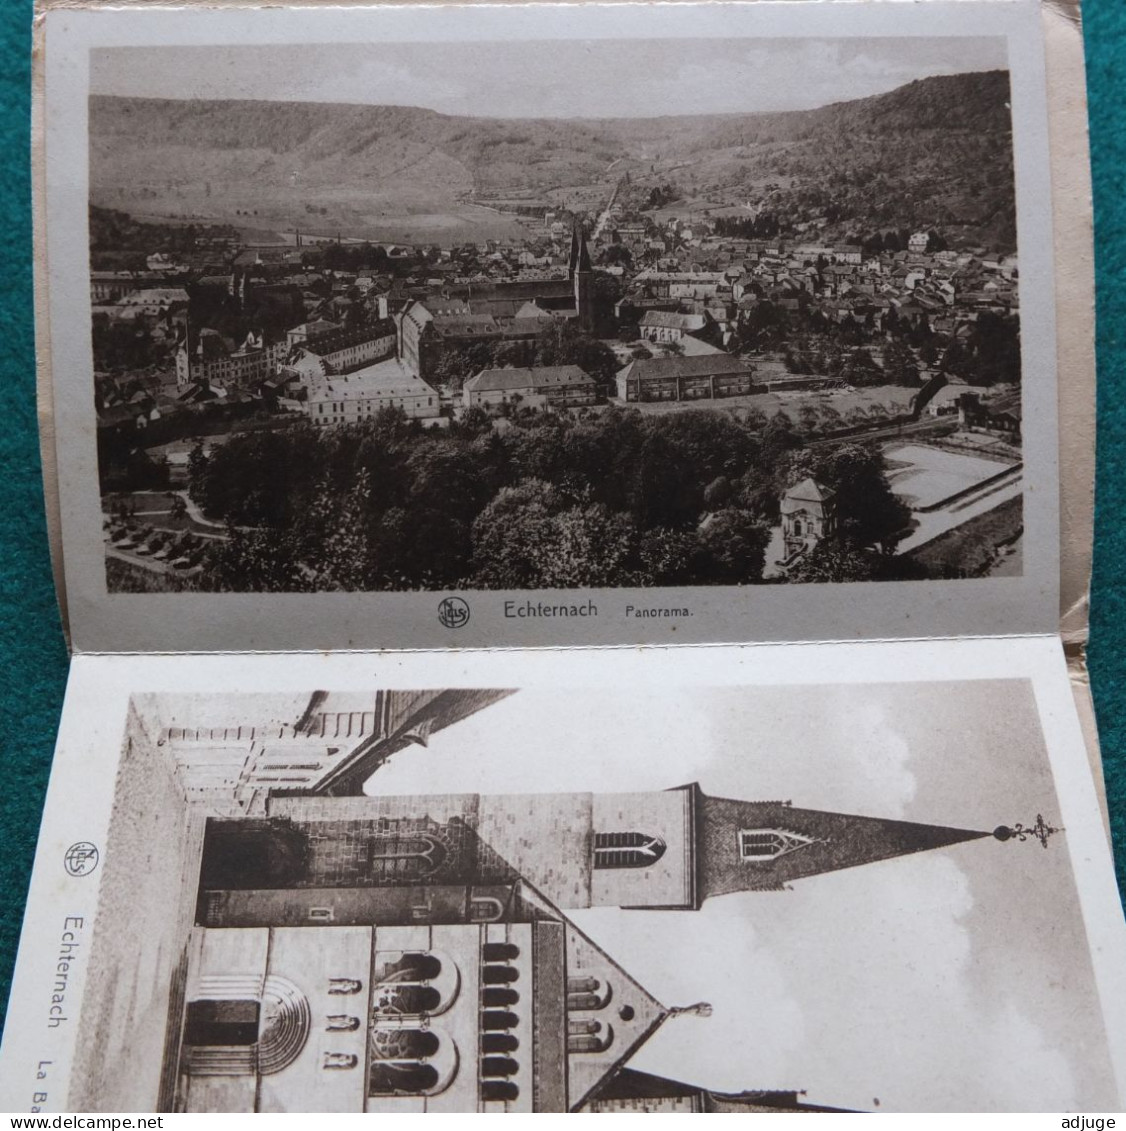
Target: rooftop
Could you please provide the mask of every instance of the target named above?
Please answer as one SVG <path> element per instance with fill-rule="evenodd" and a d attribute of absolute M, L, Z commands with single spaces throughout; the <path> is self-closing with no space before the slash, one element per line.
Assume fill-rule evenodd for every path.
<path fill-rule="evenodd" d="M 586 384 L 593 384 L 593 379 L 580 367 L 573 365 L 564 366 L 485 369 L 465 382 L 465 387 L 475 392 L 504 391 Z"/>

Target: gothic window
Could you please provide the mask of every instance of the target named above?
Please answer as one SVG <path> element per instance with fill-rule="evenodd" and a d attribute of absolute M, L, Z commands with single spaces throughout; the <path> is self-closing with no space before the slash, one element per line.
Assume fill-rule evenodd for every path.
<path fill-rule="evenodd" d="M 446 847 L 434 837 L 424 835 L 386 835 L 374 837 L 368 844 L 368 862 L 371 872 L 382 880 L 394 878 L 416 879 L 432 874 L 440 868 L 446 857 Z"/>
<path fill-rule="evenodd" d="M 593 864 L 596 869 L 649 867 L 662 857 L 666 849 L 666 843 L 660 838 L 637 832 L 595 833 L 593 851 Z"/>
<path fill-rule="evenodd" d="M 812 838 L 784 830 L 770 829 L 758 829 L 756 830 L 741 830 L 738 835 L 739 852 L 743 861 L 770 861 L 814 842 Z"/>

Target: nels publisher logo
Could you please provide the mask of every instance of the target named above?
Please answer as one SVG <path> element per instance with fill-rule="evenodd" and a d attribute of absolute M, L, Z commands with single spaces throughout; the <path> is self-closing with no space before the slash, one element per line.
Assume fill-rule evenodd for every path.
<path fill-rule="evenodd" d="M 438 619 L 444 627 L 454 629 L 463 627 L 470 620 L 470 612 L 468 604 L 462 599 L 458 597 L 447 597 L 440 602 L 438 609 Z"/>
<path fill-rule="evenodd" d="M 64 865 L 68 874 L 75 877 L 86 876 L 94 871 L 99 861 L 99 853 L 97 847 L 89 842 L 77 842 L 68 848 L 64 855 Z"/>

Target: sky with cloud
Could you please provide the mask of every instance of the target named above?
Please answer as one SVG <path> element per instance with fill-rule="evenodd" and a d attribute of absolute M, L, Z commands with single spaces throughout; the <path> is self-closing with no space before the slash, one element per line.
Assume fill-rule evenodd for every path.
<path fill-rule="evenodd" d="M 804 1088 L 813 1103 L 890 1110 L 1058 1110 L 1114 1104 L 1096 996 L 1064 837 L 1044 850 L 1035 842 L 1001 844 L 992 838 L 798 881 L 788 892 L 736 894 L 710 899 L 699 912 L 645 912 L 603 908 L 571 912 L 576 922 L 667 1006 L 711 1001 L 711 1018 L 673 1018 L 633 1059 L 634 1066 L 722 1090 Z M 650 693 L 524 690 L 397 755 L 367 783 L 377 793 L 663 789 L 697 779 L 707 794 L 752 799 L 785 798 L 800 806 L 989 830 L 999 824 L 1058 817 L 1029 685 L 1012 682 L 716 689 L 655 689 Z"/>
<path fill-rule="evenodd" d="M 98 94 L 178 98 L 286 100 L 420 106 L 451 114 L 503 117 L 600 118 L 804 109 L 885 92 L 921 77 L 1004 68 L 1008 65 L 1004 39 L 979 37 L 848 39 L 696 39 L 508 41 L 504 42 L 98 48 L 91 52 L 91 92 Z"/>

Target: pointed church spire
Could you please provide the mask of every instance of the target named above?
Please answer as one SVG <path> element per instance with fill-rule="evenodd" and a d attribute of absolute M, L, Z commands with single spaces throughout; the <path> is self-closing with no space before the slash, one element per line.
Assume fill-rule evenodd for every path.
<path fill-rule="evenodd" d="M 575 306 L 580 328 L 585 333 L 593 333 L 596 321 L 594 303 L 593 270 L 586 239 L 585 227 L 576 217 L 572 231 L 572 240 L 569 258 L 569 271 L 575 299 Z"/>
<path fill-rule="evenodd" d="M 573 224 L 571 247 L 569 258 L 569 273 L 572 277 L 578 272 L 589 272 L 593 270 L 587 243 L 585 225 L 576 218 Z"/>
<path fill-rule="evenodd" d="M 786 802 L 752 802 L 708 797 L 697 790 L 696 800 L 697 848 L 697 905 L 710 896 L 750 890 L 781 890 L 794 880 L 997 835 L 998 839 L 1007 839 L 998 833 L 797 808 Z"/>

